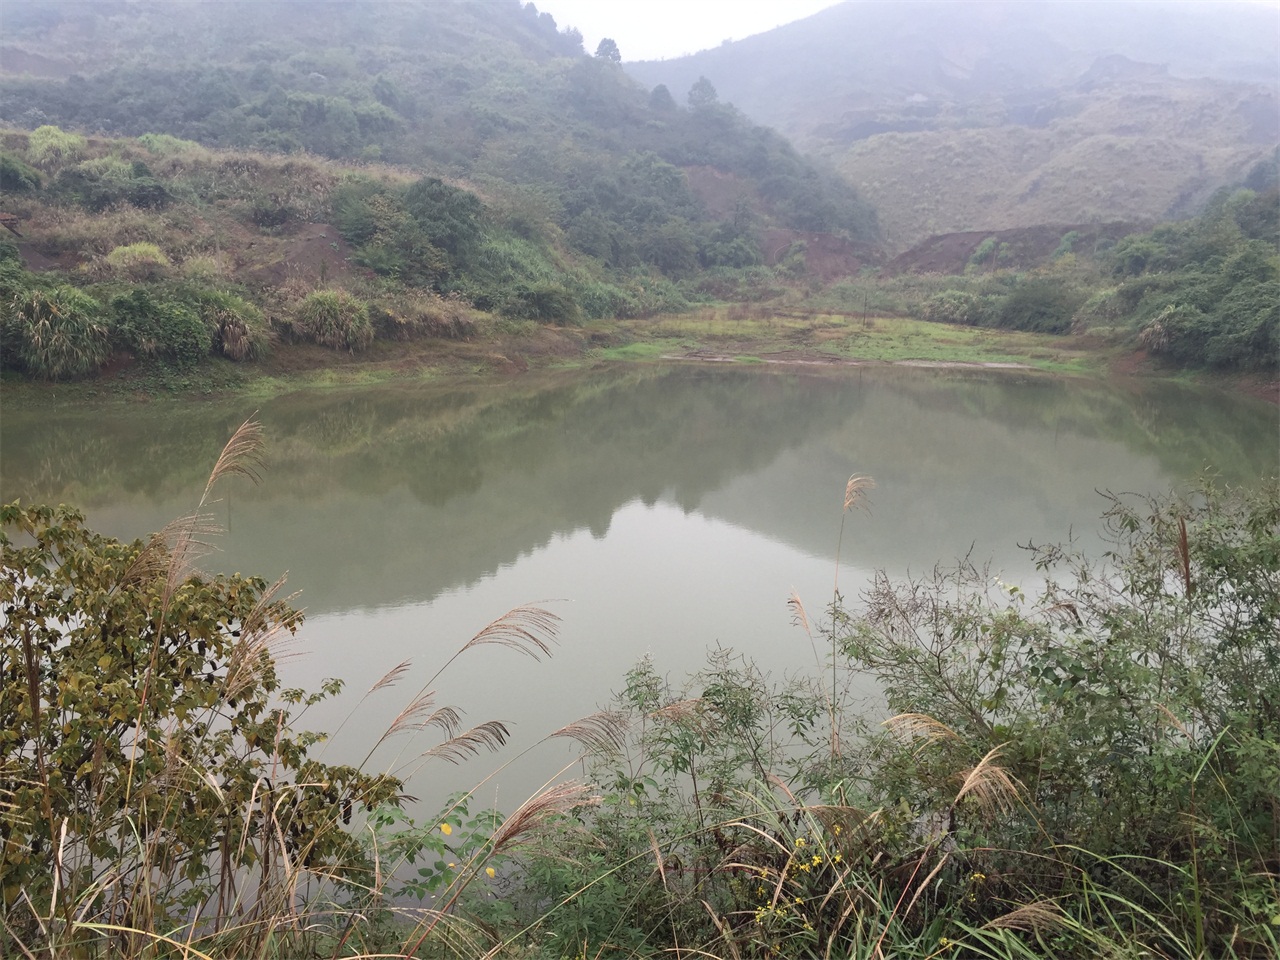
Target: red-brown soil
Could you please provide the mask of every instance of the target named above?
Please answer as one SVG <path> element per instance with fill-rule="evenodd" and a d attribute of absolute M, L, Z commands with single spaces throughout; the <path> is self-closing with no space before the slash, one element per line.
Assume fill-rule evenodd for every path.
<path fill-rule="evenodd" d="M 812 233 L 774 227 L 764 231 L 763 250 L 766 263 L 774 266 L 783 259 L 794 243 L 800 242 L 804 244 L 805 274 L 826 283 L 840 278 L 858 274 L 865 263 L 875 261 L 870 252 L 844 238 L 827 233 Z"/>
<path fill-rule="evenodd" d="M 263 286 L 278 286 L 292 279 L 314 285 L 350 275 L 354 269 L 349 260 L 352 250 L 335 227 L 327 224 L 309 223 L 287 224 L 277 236 L 258 236 L 248 241 L 243 249 L 243 256 L 254 265 L 243 272 L 242 278 L 248 282 Z"/>
<path fill-rule="evenodd" d="M 1100 240 L 1114 241 L 1146 228 L 1137 224 L 1118 222 L 1100 225 L 1044 225 L 995 231 L 972 231 L 946 234 L 932 237 L 895 258 L 886 265 L 885 272 L 893 276 L 910 273 L 962 274 L 975 251 L 988 237 L 994 237 L 998 243 L 1008 245 L 1005 259 L 977 265 L 978 269 L 999 267 L 1026 268 L 1042 263 L 1053 255 L 1066 234 L 1075 231 L 1078 235 L 1073 248 L 1078 251 L 1091 251 Z"/>

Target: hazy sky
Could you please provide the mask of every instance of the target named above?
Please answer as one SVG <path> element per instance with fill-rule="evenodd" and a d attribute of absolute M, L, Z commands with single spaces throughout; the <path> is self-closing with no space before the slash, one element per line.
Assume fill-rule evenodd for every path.
<path fill-rule="evenodd" d="M 602 37 L 610 37 L 617 43 L 624 60 L 668 58 L 716 46 L 725 39 L 740 39 L 810 15 L 835 4 L 839 0 L 534 0 L 538 9 L 553 15 L 559 28 L 575 27 L 583 34 L 585 51 L 592 54 Z"/>

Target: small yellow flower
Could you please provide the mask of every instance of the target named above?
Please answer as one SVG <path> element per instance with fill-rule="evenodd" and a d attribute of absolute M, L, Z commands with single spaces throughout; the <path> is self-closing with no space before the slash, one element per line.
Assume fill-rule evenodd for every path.
<path fill-rule="evenodd" d="M 440 825 L 440 829 L 443 834 L 447 836 L 452 834 L 453 830 L 452 826 L 448 822 L 444 822 Z"/>
<path fill-rule="evenodd" d="M 806 845 L 807 841 L 805 837 L 798 837 L 795 841 L 795 846 L 798 848 L 802 848 Z"/>
<path fill-rule="evenodd" d="M 812 858 L 812 866 L 819 866 L 822 862 L 822 856 L 815 854 Z"/>
<path fill-rule="evenodd" d="M 954 942 L 945 937 L 941 937 L 939 941 L 940 948 L 945 949 L 950 948 Z"/>
<path fill-rule="evenodd" d="M 832 861 L 833 863 L 837 864 L 841 863 L 843 859 L 841 853 L 837 853 L 833 856 Z"/>
<path fill-rule="evenodd" d="M 451 869 L 456 868 L 457 865 L 456 862 L 448 862 L 447 867 Z"/>
<path fill-rule="evenodd" d="M 490 879 L 496 878 L 496 870 L 492 867 L 487 867 L 485 872 Z"/>
<path fill-rule="evenodd" d="M 836 836 L 839 836 L 842 831 L 842 828 L 840 824 L 834 824 L 833 831 Z"/>
<path fill-rule="evenodd" d="M 800 897 L 796 897 L 793 902 L 797 905 L 803 905 L 805 901 Z"/>

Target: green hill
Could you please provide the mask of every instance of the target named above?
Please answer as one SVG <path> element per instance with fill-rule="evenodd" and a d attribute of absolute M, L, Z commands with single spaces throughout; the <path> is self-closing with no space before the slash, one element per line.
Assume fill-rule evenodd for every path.
<path fill-rule="evenodd" d="M 713 267 L 741 268 L 761 261 L 761 231 L 769 227 L 838 233 L 869 243 L 877 234 L 874 213 L 840 177 L 799 155 L 785 139 L 711 99 L 692 109 L 634 84 L 615 61 L 586 56 L 576 31 L 559 31 L 552 17 L 516 0 L 439 0 L 254 3 L 175 0 L 152 3 L 60 3 L 36 1 L 4 9 L 0 121 L 27 130 L 47 125 L 114 136 L 164 133 L 214 146 L 391 162 L 455 181 L 484 198 L 485 212 L 536 246 L 563 248 L 614 275 L 656 272 L 670 279 Z M 750 202 L 726 213 L 709 211 L 680 171 L 710 166 L 748 182 Z"/>

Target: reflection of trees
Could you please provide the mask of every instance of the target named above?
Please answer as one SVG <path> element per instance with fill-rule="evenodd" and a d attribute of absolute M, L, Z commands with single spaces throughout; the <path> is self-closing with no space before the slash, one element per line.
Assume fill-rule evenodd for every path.
<path fill-rule="evenodd" d="M 386 388 L 282 397 L 263 405 L 260 415 L 270 439 L 270 466 L 261 488 L 241 488 L 227 507 L 234 529 L 221 563 L 269 575 L 289 568 L 313 611 L 425 598 L 485 576 L 561 534 L 586 529 L 601 537 L 621 504 L 668 499 L 688 511 L 697 508 L 824 556 L 830 549 L 833 494 L 854 469 L 877 475 L 876 517 L 863 534 L 885 563 L 908 543 L 949 555 L 957 541 L 998 529 L 1005 540 L 1029 534 L 1024 525 L 1046 517 L 1092 522 L 1092 487 L 1121 480 L 1162 485 L 1213 462 L 1232 480 L 1275 468 L 1275 410 L 1174 385 L 1148 384 L 1130 395 L 1102 384 L 1019 377 L 884 370 L 821 373 L 690 367 L 646 368 L 522 379 L 496 386 Z M 180 509 L 200 487 L 210 459 L 244 413 L 184 404 L 64 413 L 6 411 L 0 472 L 5 497 L 67 500 L 118 513 L 131 503 L 142 533 L 164 509 Z"/>

